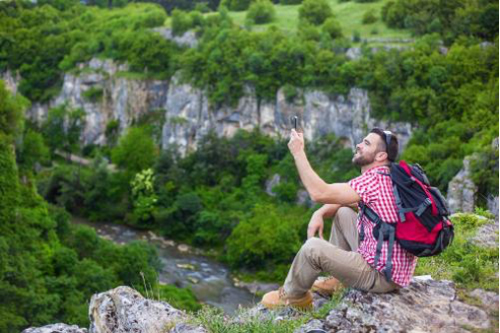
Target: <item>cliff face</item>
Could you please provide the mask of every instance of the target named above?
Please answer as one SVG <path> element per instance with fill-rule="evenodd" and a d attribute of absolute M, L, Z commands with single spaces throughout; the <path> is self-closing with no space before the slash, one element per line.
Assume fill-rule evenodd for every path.
<path fill-rule="evenodd" d="M 411 125 L 399 123 L 390 124 L 375 120 L 370 116 L 371 108 L 367 92 L 357 88 L 352 88 L 347 96 L 329 96 L 319 91 L 303 91 L 301 97 L 292 102 L 286 100 L 284 93 L 280 90 L 273 101 L 259 103 L 251 88 L 247 87 L 245 96 L 240 99 L 235 107 L 213 107 L 209 102 L 205 92 L 183 83 L 175 76 L 169 81 L 162 81 L 126 78 L 127 65 L 116 65 L 112 60 L 92 59 L 89 63 L 79 65 L 78 74 L 70 73 L 65 74 L 62 89 L 58 96 L 48 104 L 34 104 L 27 114 L 32 118 L 41 122 L 47 114 L 49 108 L 66 103 L 71 107 L 83 109 L 86 115 L 86 126 L 82 135 L 83 144 L 104 144 L 106 125 L 111 121 L 117 121 L 122 132 L 140 118 L 152 112 L 164 114 L 162 129 L 161 147 L 166 148 L 175 144 L 182 154 L 196 148 L 197 142 L 209 131 L 213 129 L 221 136 L 231 136 L 239 129 L 251 130 L 256 127 L 273 136 L 288 136 L 291 116 L 298 116 L 306 138 L 310 140 L 317 136 L 332 133 L 345 139 L 347 146 L 353 147 L 366 133 L 367 129 L 378 126 L 391 129 L 398 133 L 403 148 L 411 136 Z M 17 85 L 15 77 L 9 73 L 8 77 L 4 73 L 4 78 L 9 79 L 11 90 L 15 90 Z"/>

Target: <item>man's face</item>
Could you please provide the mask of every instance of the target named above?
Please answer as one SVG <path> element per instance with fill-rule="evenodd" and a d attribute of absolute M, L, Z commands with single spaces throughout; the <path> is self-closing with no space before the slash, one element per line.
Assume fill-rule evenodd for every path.
<path fill-rule="evenodd" d="M 362 166 L 368 165 L 374 162 L 377 154 L 381 151 L 382 143 L 383 145 L 382 139 L 380 136 L 374 133 L 371 133 L 365 137 L 362 142 L 356 145 L 356 150 L 354 155 L 352 161 L 355 165 Z"/>

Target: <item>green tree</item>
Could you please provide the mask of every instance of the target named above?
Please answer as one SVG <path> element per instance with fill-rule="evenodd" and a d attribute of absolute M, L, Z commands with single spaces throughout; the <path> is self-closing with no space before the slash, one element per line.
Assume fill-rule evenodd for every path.
<path fill-rule="evenodd" d="M 112 158 L 113 162 L 126 171 L 130 177 L 143 170 L 153 166 L 155 158 L 157 155 L 158 151 L 156 146 L 146 129 L 137 127 L 135 128 L 129 128 L 125 135 L 121 137 L 116 147 L 112 151 Z"/>
<path fill-rule="evenodd" d="M 332 12 L 331 8 L 326 0 L 305 0 L 299 9 L 299 20 L 309 22 L 310 24 L 317 25 L 321 25 L 328 18 L 333 16 L 333 12 Z"/>
<path fill-rule="evenodd" d="M 273 21 L 275 17 L 275 11 L 274 6 L 272 2 L 268 0 L 256 0 L 258 1 L 252 2 L 247 13 L 247 19 L 251 19 L 254 23 L 259 24 L 269 23 Z"/>

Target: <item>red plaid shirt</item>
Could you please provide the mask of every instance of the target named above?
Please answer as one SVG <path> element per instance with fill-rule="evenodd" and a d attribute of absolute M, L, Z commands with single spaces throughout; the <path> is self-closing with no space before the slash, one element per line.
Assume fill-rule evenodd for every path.
<path fill-rule="evenodd" d="M 369 169 L 360 176 L 349 181 L 349 185 L 357 192 L 363 202 L 377 213 L 380 218 L 385 222 L 390 223 L 396 223 L 399 219 L 397 212 L 397 208 L 392 188 L 392 182 L 390 177 L 385 175 L 380 174 L 380 172 L 389 173 L 389 168 L 385 166 L 380 166 Z M 415 269 L 417 258 L 403 249 L 396 241 L 393 248 L 392 261 L 393 264 L 392 275 L 393 282 L 403 287 L 409 285 L 410 281 Z M 360 243 L 358 251 L 369 264 L 373 267 L 376 253 L 377 240 L 373 236 L 374 223 L 369 220 L 365 215 L 360 219 L 358 214 L 357 227 L 359 233 L 364 226 L 364 240 Z M 382 248 L 381 255 L 376 269 L 381 272 L 385 269 L 387 257 L 387 241 L 384 241 Z"/>

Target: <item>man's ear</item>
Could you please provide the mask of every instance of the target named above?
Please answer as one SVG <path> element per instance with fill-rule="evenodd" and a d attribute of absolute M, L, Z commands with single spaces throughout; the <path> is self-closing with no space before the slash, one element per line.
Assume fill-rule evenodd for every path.
<path fill-rule="evenodd" d="M 388 159 L 388 153 L 384 151 L 380 151 L 375 154 L 375 160 L 378 162 L 382 162 Z"/>

